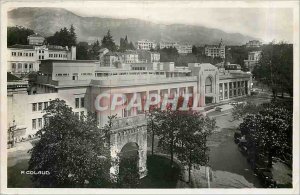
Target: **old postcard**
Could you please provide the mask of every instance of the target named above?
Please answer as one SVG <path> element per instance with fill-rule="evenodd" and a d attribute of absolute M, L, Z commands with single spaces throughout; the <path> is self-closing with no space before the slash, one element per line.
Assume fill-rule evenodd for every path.
<path fill-rule="evenodd" d="M 208 194 L 299 194 L 299 1 L 83 1 L 53 1 L 13 0 L 1 2 L 1 194 Z"/>

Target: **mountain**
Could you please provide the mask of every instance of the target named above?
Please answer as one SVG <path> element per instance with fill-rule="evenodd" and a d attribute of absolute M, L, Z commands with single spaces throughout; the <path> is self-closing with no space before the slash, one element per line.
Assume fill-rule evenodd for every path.
<path fill-rule="evenodd" d="M 250 40 L 257 39 L 252 37 L 243 35 L 239 33 L 228 33 L 218 29 L 207 28 L 202 26 L 198 26 L 181 24 L 173 24 L 169 25 L 157 24 L 147 21 L 136 19 L 118 19 L 94 17 L 85 17 L 79 16 L 67 10 L 59 8 L 22 8 L 14 9 L 8 12 L 8 26 L 20 25 L 32 29 L 36 32 L 46 36 L 52 35 L 61 28 L 65 27 L 69 28 L 71 24 L 73 24 L 77 33 L 78 41 L 82 41 L 93 42 L 97 39 L 101 40 L 110 28 L 110 30 L 116 43 L 118 44 L 121 37 L 128 36 L 129 40 L 135 42 L 141 39 L 145 39 L 157 41 L 177 41 L 183 43 L 188 43 L 197 45 L 212 44 L 219 43 L 221 37 L 226 45 L 240 45 L 244 44 Z"/>

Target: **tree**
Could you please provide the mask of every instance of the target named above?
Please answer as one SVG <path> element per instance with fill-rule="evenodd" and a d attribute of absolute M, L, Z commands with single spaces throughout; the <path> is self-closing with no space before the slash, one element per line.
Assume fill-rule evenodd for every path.
<path fill-rule="evenodd" d="M 175 47 L 171 47 L 169 48 L 164 48 L 160 50 L 159 49 L 160 57 L 160 61 L 163 62 L 175 62 L 179 56 L 177 49 Z"/>
<path fill-rule="evenodd" d="M 189 183 L 191 179 L 191 170 L 192 166 L 196 166 L 200 165 L 202 166 L 206 165 L 209 161 L 207 142 L 207 138 L 215 127 L 215 121 L 207 117 L 203 117 L 200 113 L 189 111 L 187 112 L 180 112 L 179 122 L 180 130 L 178 136 L 178 141 L 175 147 L 175 150 L 177 154 L 178 159 L 180 160 L 182 164 L 187 165 L 189 169 Z"/>
<path fill-rule="evenodd" d="M 258 113 L 258 111 L 262 108 L 261 106 L 257 106 L 257 105 L 250 102 L 245 103 L 247 104 L 238 104 L 234 105 L 232 112 L 232 116 L 234 120 L 238 120 L 244 117 L 248 114 L 254 114 Z"/>
<path fill-rule="evenodd" d="M 76 58 L 79 60 L 90 60 L 88 52 L 88 43 L 86 42 L 80 42 L 77 44 L 76 51 Z"/>
<path fill-rule="evenodd" d="M 110 32 L 110 30 L 108 30 L 107 34 L 104 36 L 101 42 L 101 48 L 106 48 L 110 50 L 111 51 L 116 51 L 117 49 L 116 45 L 115 45 L 114 41 Z"/>
<path fill-rule="evenodd" d="M 75 46 L 77 41 L 77 36 L 75 32 L 75 29 L 73 25 L 71 25 L 69 30 L 65 27 L 60 29 L 60 31 L 55 32 L 54 35 L 46 38 L 48 44 L 54 45 L 67 46 L 70 48 L 71 46 Z"/>
<path fill-rule="evenodd" d="M 50 105 L 46 108 L 44 118 L 46 122 L 45 126 L 36 133 L 40 136 L 39 142 L 30 150 L 31 156 L 28 169 L 32 171 L 49 171 L 50 174 L 33 175 L 32 180 L 37 183 L 39 187 L 83 187 L 87 186 L 92 187 L 102 187 L 109 183 L 110 173 L 109 175 L 110 161 L 110 157 L 109 148 L 105 146 L 106 139 L 104 133 L 97 126 L 96 116 L 89 114 L 79 119 L 78 116 L 73 113 L 72 108 L 66 105 L 65 101 L 57 99 L 51 101 Z"/>
<path fill-rule="evenodd" d="M 27 45 L 28 42 L 27 39 L 28 36 L 34 34 L 34 31 L 31 29 L 20 26 L 16 26 L 12 27 L 7 27 L 7 46 L 11 46 L 15 44 L 18 44 Z"/>
<path fill-rule="evenodd" d="M 287 92 L 291 97 L 293 94 L 293 45 L 284 43 L 274 44 L 272 43 L 267 45 L 262 48 L 262 53 L 261 58 L 258 65 L 254 67 L 253 74 L 256 79 L 266 85 L 269 86 L 272 91 L 274 100 L 277 96 L 277 94 L 280 90 L 282 93 Z"/>
<path fill-rule="evenodd" d="M 292 128 L 292 113 L 288 110 L 284 108 L 276 106 L 275 104 L 265 104 L 263 109 L 256 114 L 250 114 L 244 117 L 243 121 L 240 125 L 241 132 L 245 137 L 250 147 L 248 147 L 251 153 L 254 153 L 254 162 L 259 154 L 262 154 L 268 156 L 268 167 L 272 167 L 272 158 L 275 156 L 280 157 L 288 151 L 290 151 L 291 146 Z"/>
<path fill-rule="evenodd" d="M 77 37 L 74 26 L 73 25 L 72 23 L 69 30 L 69 35 L 70 39 L 69 37 L 70 41 L 69 39 L 70 43 L 69 43 L 72 47 L 72 45 L 75 46 L 77 42 Z"/>
<path fill-rule="evenodd" d="M 205 159 L 207 147 L 206 146 L 206 137 L 210 134 L 211 130 L 215 128 L 215 121 L 203 116 L 198 113 L 191 111 L 183 111 L 179 110 L 173 111 L 170 109 L 166 110 L 157 110 L 151 113 L 153 116 L 153 120 L 155 125 L 155 132 L 158 138 L 158 146 L 169 153 L 171 157 L 170 165 L 173 166 L 174 155 L 178 154 L 178 156 L 182 161 L 184 163 L 188 162 L 189 167 L 191 168 L 192 164 L 200 163 L 204 164 L 208 161 Z M 188 150 L 192 153 L 187 153 Z"/>

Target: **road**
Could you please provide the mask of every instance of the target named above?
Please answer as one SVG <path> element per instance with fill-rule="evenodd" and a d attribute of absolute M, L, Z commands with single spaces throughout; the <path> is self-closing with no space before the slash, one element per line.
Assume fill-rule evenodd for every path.
<path fill-rule="evenodd" d="M 238 126 L 241 121 L 232 121 L 231 111 L 225 113 L 221 113 L 213 112 L 208 115 L 215 118 L 217 123 L 218 128 L 214 131 L 212 135 L 209 139 L 208 145 L 210 149 L 210 161 L 209 161 L 211 168 L 215 171 L 223 171 L 229 176 L 222 179 L 228 179 L 228 181 L 223 181 L 223 183 L 231 184 L 230 186 L 222 185 L 224 187 L 237 187 L 232 185 L 233 176 L 235 178 L 236 182 L 240 176 L 245 178 L 249 183 L 253 184 L 253 187 L 261 187 L 260 183 L 254 174 L 252 170 L 245 157 L 238 149 L 237 145 L 234 143 L 233 138 L 234 132 L 238 127 Z"/>

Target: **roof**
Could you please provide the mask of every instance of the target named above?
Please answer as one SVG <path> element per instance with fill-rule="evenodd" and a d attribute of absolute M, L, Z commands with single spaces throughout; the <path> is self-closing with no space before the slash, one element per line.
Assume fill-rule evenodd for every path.
<path fill-rule="evenodd" d="M 122 54 L 119 52 L 115 52 L 109 51 L 109 52 L 104 55 L 107 56 L 119 56 Z"/>
<path fill-rule="evenodd" d="M 62 46 L 52 45 L 48 45 L 46 46 L 49 50 L 60 51 L 67 51 L 67 48 Z"/>
<path fill-rule="evenodd" d="M 30 37 L 40 37 L 44 38 L 44 37 L 37 33 L 27 36 Z"/>
<path fill-rule="evenodd" d="M 33 45 L 26 45 L 17 44 L 7 47 L 9 48 L 24 49 L 34 49 L 35 46 Z"/>
<path fill-rule="evenodd" d="M 123 54 L 138 54 L 137 51 L 129 50 L 124 51 L 126 52 L 120 53 Z"/>
<path fill-rule="evenodd" d="M 42 62 L 58 62 L 73 63 L 83 63 L 81 62 L 91 63 L 100 62 L 97 60 L 67 60 L 53 59 L 45 59 L 47 60 L 42 60 Z"/>
<path fill-rule="evenodd" d="M 22 80 L 18 77 L 8 72 L 7 73 L 7 82 L 19 81 Z"/>

